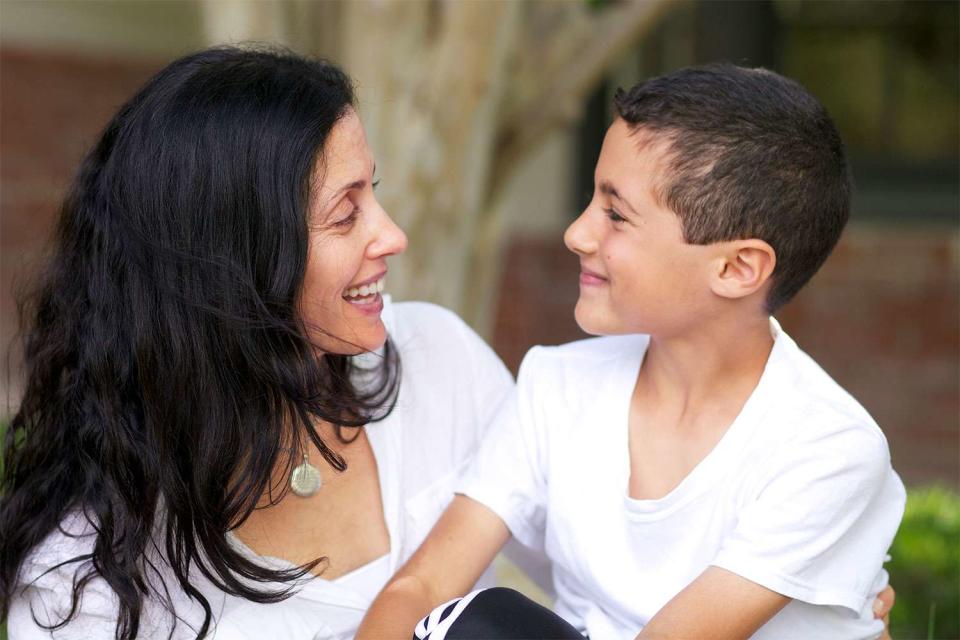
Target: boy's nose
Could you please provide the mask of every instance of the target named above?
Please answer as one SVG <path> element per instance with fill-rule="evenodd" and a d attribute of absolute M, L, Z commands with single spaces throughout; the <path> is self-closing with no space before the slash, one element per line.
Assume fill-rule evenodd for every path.
<path fill-rule="evenodd" d="M 582 255 L 592 253 L 595 249 L 596 243 L 592 240 L 587 219 L 588 211 L 584 211 L 566 230 L 564 234 L 564 242 L 567 248 L 578 255 Z"/>

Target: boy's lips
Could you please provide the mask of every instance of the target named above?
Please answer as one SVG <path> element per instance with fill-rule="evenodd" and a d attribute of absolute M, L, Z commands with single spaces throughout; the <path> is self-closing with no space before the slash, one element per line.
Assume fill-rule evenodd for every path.
<path fill-rule="evenodd" d="M 581 285 L 590 286 L 599 286 L 607 283 L 608 279 L 600 274 L 581 265 L 579 281 Z"/>

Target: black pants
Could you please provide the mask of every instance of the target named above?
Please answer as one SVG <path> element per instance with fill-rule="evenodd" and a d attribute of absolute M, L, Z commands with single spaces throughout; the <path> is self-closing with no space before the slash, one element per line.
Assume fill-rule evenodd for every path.
<path fill-rule="evenodd" d="M 538 604 L 514 590 L 498 587 L 472 593 L 438 607 L 420 622 L 415 629 L 413 640 L 524 640 L 541 639 L 584 640 L 584 636 L 567 622 L 548 609 Z"/>

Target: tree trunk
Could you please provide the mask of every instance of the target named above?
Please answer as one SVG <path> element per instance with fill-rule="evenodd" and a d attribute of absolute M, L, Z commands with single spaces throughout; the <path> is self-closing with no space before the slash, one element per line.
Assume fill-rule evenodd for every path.
<path fill-rule="evenodd" d="M 483 334 L 489 326 L 505 226 L 494 206 L 519 162 L 551 132 L 578 119 L 585 97 L 611 65 L 650 28 L 669 3 L 665 0 L 633 0 L 595 9 L 584 2 L 453 0 L 368 0 L 364 2 L 321 2 L 305 8 L 303 0 L 264 3 L 235 0 L 202 0 L 210 41 L 272 38 L 307 53 L 322 53 L 343 64 L 357 82 L 361 113 L 383 180 L 377 196 L 410 238 L 408 254 L 392 262 L 388 289 L 399 299 L 426 299 L 455 310 Z"/>

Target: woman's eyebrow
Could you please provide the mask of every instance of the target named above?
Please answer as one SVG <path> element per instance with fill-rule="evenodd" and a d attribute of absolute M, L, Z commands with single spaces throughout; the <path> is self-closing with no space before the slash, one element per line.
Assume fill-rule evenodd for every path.
<path fill-rule="evenodd" d="M 343 186 L 334 193 L 331 199 L 333 199 L 345 192 L 350 190 L 357 189 L 363 189 L 367 183 L 365 179 L 360 179 Z"/>
<path fill-rule="evenodd" d="M 367 183 L 366 179 L 359 179 L 341 187 L 331 196 L 331 200 L 334 199 L 343 193 L 350 190 L 357 189 L 362 189 L 366 187 Z M 376 166 L 374 163 L 373 168 L 372 175 L 376 175 Z"/>

